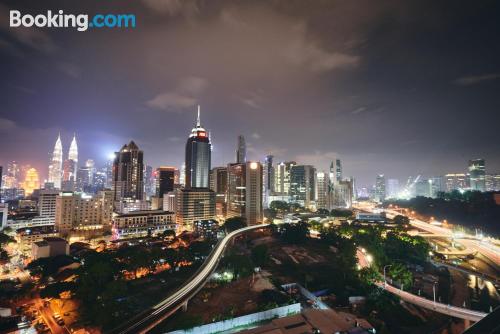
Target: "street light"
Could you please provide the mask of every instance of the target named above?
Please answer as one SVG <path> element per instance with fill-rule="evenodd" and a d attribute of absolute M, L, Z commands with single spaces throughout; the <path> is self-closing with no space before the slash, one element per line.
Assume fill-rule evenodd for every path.
<path fill-rule="evenodd" d="M 385 289 L 387 284 L 386 281 L 386 268 L 390 267 L 391 266 L 393 265 L 386 265 L 383 267 L 384 279 L 384 287 Z"/>

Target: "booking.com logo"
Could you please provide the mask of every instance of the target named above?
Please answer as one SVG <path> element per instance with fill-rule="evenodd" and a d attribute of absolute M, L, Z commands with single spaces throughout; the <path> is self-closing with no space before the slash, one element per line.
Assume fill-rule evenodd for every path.
<path fill-rule="evenodd" d="M 30 27 L 34 26 L 42 28 L 76 28 L 78 32 L 85 31 L 91 28 L 136 28 L 136 18 L 134 14 L 96 14 L 89 21 L 89 15 L 85 14 L 64 14 L 63 10 L 59 10 L 56 14 L 49 9 L 46 14 L 39 14 L 35 15 L 27 14 L 22 15 L 20 11 L 16 10 L 10 10 L 10 27 Z"/>

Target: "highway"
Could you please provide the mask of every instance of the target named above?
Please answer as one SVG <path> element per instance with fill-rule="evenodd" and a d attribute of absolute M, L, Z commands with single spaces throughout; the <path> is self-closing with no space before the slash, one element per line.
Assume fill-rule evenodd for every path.
<path fill-rule="evenodd" d="M 133 333 L 146 333 L 174 313 L 191 299 L 204 285 L 216 268 L 220 259 L 223 254 L 226 247 L 234 237 L 249 231 L 262 228 L 269 226 L 269 224 L 262 224 L 260 225 L 250 226 L 239 229 L 228 234 L 221 240 L 217 244 L 205 261 L 195 274 L 182 286 L 171 295 L 133 319 L 128 324 L 117 330 L 112 333 L 126 334 Z"/>
<path fill-rule="evenodd" d="M 415 295 L 405 291 L 403 291 L 384 282 L 373 282 L 379 287 L 391 293 L 400 297 L 404 301 L 439 313 L 476 322 L 483 318 L 488 314 L 481 312 L 475 311 L 463 308 L 452 306 L 429 300 L 423 297 Z M 358 262 L 361 268 L 369 266 L 370 264 L 365 253 L 358 249 L 357 254 Z"/>
<path fill-rule="evenodd" d="M 433 311 L 451 316 L 476 322 L 483 318 L 488 314 L 482 312 L 476 311 L 435 302 L 399 289 L 388 284 L 384 287 L 384 282 L 377 282 L 376 285 L 395 295 L 399 296 L 404 301 Z"/>

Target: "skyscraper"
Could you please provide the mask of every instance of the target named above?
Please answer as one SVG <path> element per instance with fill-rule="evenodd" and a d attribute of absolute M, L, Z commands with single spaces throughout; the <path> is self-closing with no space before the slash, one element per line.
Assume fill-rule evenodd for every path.
<path fill-rule="evenodd" d="M 296 165 L 291 167 L 290 174 L 290 187 L 289 191 L 290 197 L 290 201 L 297 203 L 307 208 L 311 207 L 312 204 L 314 204 L 316 192 L 315 188 L 316 184 L 315 177 L 316 179 L 316 170 L 313 166 L 309 165 Z"/>
<path fill-rule="evenodd" d="M 262 222 L 263 216 L 262 199 L 262 164 L 258 162 L 247 162 L 245 163 L 238 163 L 228 164 L 228 180 L 227 191 L 228 203 L 227 216 L 230 217 L 240 216 L 245 217 L 248 225 L 254 225 Z"/>
<path fill-rule="evenodd" d="M 76 135 L 75 133 L 71 142 L 68 155 L 68 159 L 73 161 L 74 165 L 74 171 L 76 172 L 78 165 L 78 149 L 76 139 Z M 73 172 L 72 178 L 73 176 L 73 181 L 75 180 L 75 176 Z"/>
<path fill-rule="evenodd" d="M 56 189 L 61 189 L 62 179 L 63 155 L 63 150 L 62 143 L 60 138 L 60 134 L 59 134 L 55 144 L 50 165 L 49 166 L 49 174 L 48 181 L 53 184 Z"/>
<path fill-rule="evenodd" d="M 132 140 L 128 145 L 124 145 L 119 152 L 116 152 L 113 164 L 113 185 L 112 183 L 114 201 L 117 202 L 124 200 L 142 200 L 144 191 L 143 176 L 144 167 L 143 164 L 143 153 Z"/>
<path fill-rule="evenodd" d="M 375 190 L 375 200 L 379 202 L 381 202 L 385 200 L 386 196 L 386 191 L 385 176 L 382 174 L 378 175 L 377 175 L 376 179 Z"/>
<path fill-rule="evenodd" d="M 159 198 L 163 198 L 164 195 L 174 190 L 176 167 L 159 167 L 156 171 L 156 196 Z"/>
<path fill-rule="evenodd" d="M 268 208 L 270 203 L 269 198 L 269 196 L 273 193 L 274 185 L 274 175 L 273 160 L 273 156 L 271 155 L 267 155 L 269 156 L 266 156 L 263 168 L 263 204 L 264 208 Z"/>
<path fill-rule="evenodd" d="M 292 167 L 296 165 L 296 162 L 292 161 L 290 162 L 282 162 L 274 167 L 274 191 L 275 195 L 282 196 L 289 196 L 290 180 L 290 172 Z"/>
<path fill-rule="evenodd" d="M 486 189 L 485 178 L 486 174 L 485 167 L 485 159 L 475 159 L 473 160 L 469 160 L 469 164 L 468 169 L 470 176 L 470 186 L 471 190 L 475 190 L 484 192 Z"/>
<path fill-rule="evenodd" d="M 34 168 L 30 168 L 26 173 L 25 179 L 22 185 L 22 187 L 25 191 L 25 195 L 28 196 L 32 194 L 35 189 L 39 189 L 40 188 L 40 184 L 39 177 L 37 170 Z"/>
<path fill-rule="evenodd" d="M 198 113 L 196 125 L 192 130 L 186 144 L 185 161 L 186 166 L 185 183 L 185 188 L 209 188 L 209 173 L 211 166 L 211 146 L 208 133 L 201 125 L 200 116 L 200 106 L 198 106 Z"/>
<path fill-rule="evenodd" d="M 316 208 L 319 209 L 328 209 L 327 205 L 328 183 L 328 178 L 326 173 L 324 172 L 317 172 L 316 175 Z"/>
<path fill-rule="evenodd" d="M 337 182 L 338 182 L 342 181 L 343 177 L 342 172 L 342 166 L 341 161 L 340 159 L 336 159 L 335 164 L 335 177 Z"/>
<path fill-rule="evenodd" d="M 243 135 L 239 135 L 238 138 L 237 148 L 236 153 L 236 162 L 239 163 L 245 163 L 246 161 L 246 145 L 245 140 Z"/>
<path fill-rule="evenodd" d="M 399 194 L 399 180 L 397 179 L 388 179 L 387 182 L 387 197 L 390 198 L 397 198 Z"/>

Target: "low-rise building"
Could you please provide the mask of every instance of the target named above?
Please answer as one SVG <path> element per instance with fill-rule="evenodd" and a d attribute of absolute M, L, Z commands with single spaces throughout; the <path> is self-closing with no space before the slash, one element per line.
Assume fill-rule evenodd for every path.
<path fill-rule="evenodd" d="M 60 255 L 69 255 L 69 243 L 64 239 L 57 237 L 47 237 L 40 241 L 34 242 L 32 245 L 32 257 L 35 261 L 40 258 L 50 257 Z"/>
<path fill-rule="evenodd" d="M 199 221 L 195 221 L 194 224 L 194 233 L 199 236 L 201 236 L 208 239 L 216 239 L 220 228 L 219 223 L 215 220 L 201 220 Z"/>
<path fill-rule="evenodd" d="M 146 210 L 144 211 L 137 211 L 116 215 L 113 218 L 112 225 L 113 239 L 138 237 L 163 233 L 166 230 L 176 230 L 175 215 L 173 212 L 160 210 Z"/>
<path fill-rule="evenodd" d="M 53 225 L 47 225 L 45 226 L 41 226 L 27 227 L 21 228 L 16 231 L 16 238 L 19 243 L 21 250 L 25 251 L 29 251 L 31 248 L 33 243 L 38 241 L 42 241 L 44 238 L 57 237 L 60 235 L 55 229 Z"/>

